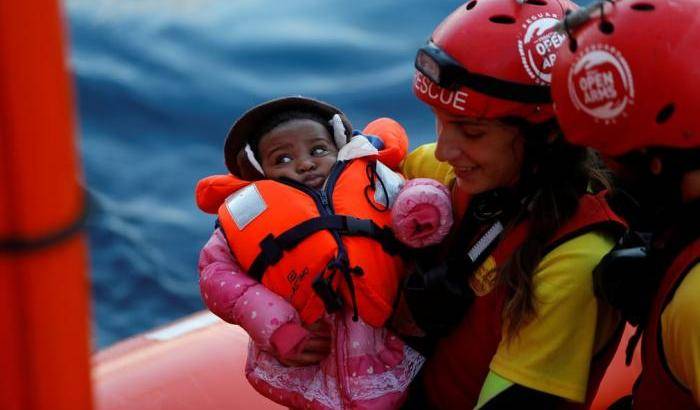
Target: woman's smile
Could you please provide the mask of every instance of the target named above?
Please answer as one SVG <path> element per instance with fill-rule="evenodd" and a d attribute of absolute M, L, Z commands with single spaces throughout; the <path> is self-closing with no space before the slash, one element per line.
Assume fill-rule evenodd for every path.
<path fill-rule="evenodd" d="M 460 179 L 467 179 L 473 177 L 479 171 L 479 167 L 475 165 L 469 166 L 457 166 L 450 164 L 452 165 L 456 175 Z"/>

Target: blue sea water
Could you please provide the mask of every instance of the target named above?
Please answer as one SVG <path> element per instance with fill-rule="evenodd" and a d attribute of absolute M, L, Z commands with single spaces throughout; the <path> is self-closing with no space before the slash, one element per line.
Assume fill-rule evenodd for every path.
<path fill-rule="evenodd" d="M 89 226 L 95 348 L 99 348 L 203 308 L 198 289 L 196 265 L 199 251 L 212 231 L 214 218 L 197 210 L 192 193 L 198 178 L 224 172 L 222 149 L 224 137 L 233 120 L 250 106 L 273 97 L 295 94 L 314 96 L 343 108 L 358 129 L 377 116 L 391 116 L 405 124 L 414 145 L 433 139 L 433 121 L 429 111 L 411 93 L 412 64 L 416 49 L 427 39 L 435 25 L 462 2 L 458 1 L 316 0 L 68 0 L 64 3 L 70 38 L 70 65 L 74 75 L 79 109 L 80 143 L 87 185 L 94 204 Z"/>

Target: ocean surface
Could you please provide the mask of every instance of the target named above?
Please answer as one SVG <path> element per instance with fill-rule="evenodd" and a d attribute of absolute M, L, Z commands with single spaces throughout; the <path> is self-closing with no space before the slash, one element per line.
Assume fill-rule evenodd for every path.
<path fill-rule="evenodd" d="M 192 194 L 197 180 L 212 174 L 225 173 L 222 149 L 225 134 L 235 118 L 252 105 L 279 96 L 301 94 L 327 100 L 343 109 L 358 129 L 376 117 L 391 116 L 407 127 L 412 147 L 434 139 L 432 113 L 411 94 L 414 55 L 440 21 L 463 1 L 311 0 L 65 0 L 64 6 L 70 40 L 70 66 L 74 75 L 80 127 L 79 141 L 87 186 L 94 205 L 89 221 L 94 345 L 97 349 L 204 308 L 199 296 L 197 266 L 198 252 L 213 230 L 214 217 L 198 211 Z"/>
<path fill-rule="evenodd" d="M 95 207 L 89 221 L 94 346 L 100 348 L 204 308 L 198 291 L 197 254 L 213 230 L 214 217 L 201 213 L 194 204 L 193 189 L 199 178 L 224 172 L 222 148 L 224 137 L 233 120 L 252 105 L 274 97 L 299 94 L 320 98 L 341 107 L 358 129 L 376 117 L 389 116 L 401 121 L 409 132 L 413 146 L 433 139 L 432 114 L 411 93 L 412 64 L 417 48 L 424 43 L 437 23 L 462 2 L 458 1 L 310 0 L 69 0 L 64 3 L 70 39 L 70 63 L 74 76 L 79 111 L 80 143 L 86 182 Z"/>

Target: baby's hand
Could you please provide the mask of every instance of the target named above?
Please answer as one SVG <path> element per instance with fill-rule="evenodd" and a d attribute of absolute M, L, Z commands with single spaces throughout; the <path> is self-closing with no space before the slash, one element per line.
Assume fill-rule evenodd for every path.
<path fill-rule="evenodd" d="M 330 352 L 331 342 L 330 330 L 325 322 L 319 321 L 306 328 L 296 323 L 290 323 L 280 326 L 271 337 L 271 343 L 274 349 L 273 354 L 279 362 L 287 366 L 294 367 L 307 366 L 317 364 L 328 356 Z"/>
<path fill-rule="evenodd" d="M 434 180 L 425 178 L 417 178 L 407 182 L 398 195 L 392 209 L 392 225 L 394 233 L 399 240 L 410 247 L 417 248 L 439 243 L 446 237 L 453 223 L 453 219 L 449 192 L 445 186 Z"/>

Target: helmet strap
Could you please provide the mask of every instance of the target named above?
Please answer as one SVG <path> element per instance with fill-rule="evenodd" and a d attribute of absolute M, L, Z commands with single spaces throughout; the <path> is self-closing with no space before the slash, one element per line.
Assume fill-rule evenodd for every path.
<path fill-rule="evenodd" d="M 261 175 L 265 176 L 263 169 L 257 159 L 249 144 L 246 144 L 244 149 L 246 157 L 248 161 Z"/>
<path fill-rule="evenodd" d="M 347 136 L 346 129 L 339 114 L 335 114 L 328 123 L 332 126 L 333 132 L 333 137 L 336 147 L 340 149 L 347 144 Z"/>

